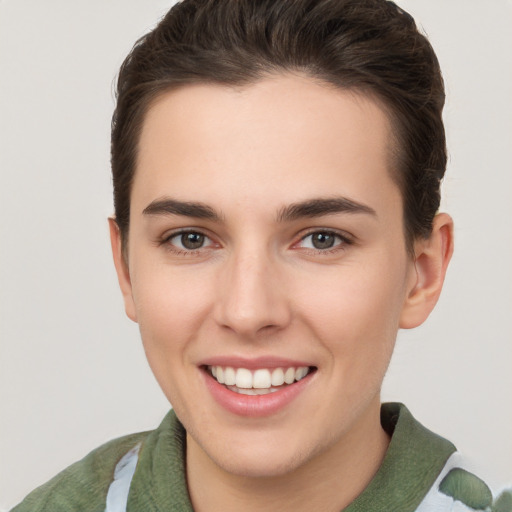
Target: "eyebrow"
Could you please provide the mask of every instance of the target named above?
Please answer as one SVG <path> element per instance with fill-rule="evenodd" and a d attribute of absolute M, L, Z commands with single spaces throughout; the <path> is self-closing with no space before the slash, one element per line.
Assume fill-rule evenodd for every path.
<path fill-rule="evenodd" d="M 301 202 L 291 204 L 281 209 L 277 217 L 279 222 L 297 220 L 301 218 L 312 218 L 332 214 L 342 213 L 355 214 L 366 214 L 377 217 L 376 211 L 371 207 L 344 197 L 336 197 L 332 198 L 317 198 Z"/>
<path fill-rule="evenodd" d="M 212 208 L 204 203 L 198 202 L 179 201 L 171 198 L 164 198 L 152 202 L 141 212 L 146 215 L 177 215 L 212 220 L 218 222 L 222 220 L 221 216 Z"/>
<path fill-rule="evenodd" d="M 281 209 L 277 216 L 277 221 L 282 222 L 293 221 L 302 218 L 312 218 L 332 214 L 342 213 L 357 214 L 366 214 L 377 217 L 376 211 L 371 207 L 344 197 L 335 197 L 333 198 L 315 198 L 301 202 L 293 203 Z M 223 219 L 221 215 L 208 205 L 200 202 L 181 201 L 169 198 L 163 198 L 151 202 L 143 211 L 143 215 L 175 215 L 205 219 L 211 220 L 220 223 Z"/>

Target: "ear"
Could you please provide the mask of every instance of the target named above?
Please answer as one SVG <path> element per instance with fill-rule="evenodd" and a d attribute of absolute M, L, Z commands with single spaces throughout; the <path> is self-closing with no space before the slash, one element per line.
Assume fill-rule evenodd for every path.
<path fill-rule="evenodd" d="M 136 310 L 132 291 L 131 280 L 127 261 L 123 252 L 122 242 L 120 230 L 118 225 L 114 218 L 108 218 L 111 242 L 114 264 L 116 269 L 119 285 L 124 299 L 125 311 L 128 317 L 135 322 L 137 322 Z"/>
<path fill-rule="evenodd" d="M 411 281 L 400 319 L 400 327 L 406 329 L 417 327 L 425 321 L 433 309 L 439 298 L 448 266 L 453 252 L 453 222 L 451 217 L 445 213 L 437 214 L 434 219 L 432 232 L 428 239 L 418 239 L 415 243 L 415 255 L 413 272 L 416 274 L 412 276 Z"/>

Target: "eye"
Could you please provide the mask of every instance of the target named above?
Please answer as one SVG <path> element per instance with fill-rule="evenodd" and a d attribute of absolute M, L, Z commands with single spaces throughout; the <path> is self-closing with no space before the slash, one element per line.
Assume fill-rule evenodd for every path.
<path fill-rule="evenodd" d="M 319 250 L 319 251 L 332 249 L 344 243 L 351 243 L 348 239 L 332 231 L 315 231 L 303 237 L 298 245 L 302 248 L 308 249 Z"/>
<path fill-rule="evenodd" d="M 172 235 L 166 239 L 166 243 L 170 244 L 179 250 L 186 251 L 193 251 L 214 245 L 213 241 L 208 237 L 202 233 L 195 231 L 182 231 Z"/>

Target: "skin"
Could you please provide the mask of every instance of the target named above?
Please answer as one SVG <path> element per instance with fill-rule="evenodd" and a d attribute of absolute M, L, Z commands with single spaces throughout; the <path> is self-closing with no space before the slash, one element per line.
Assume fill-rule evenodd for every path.
<path fill-rule="evenodd" d="M 425 320 L 438 299 L 452 250 L 452 220 L 445 214 L 437 215 L 430 239 L 416 241 L 414 259 L 405 248 L 401 193 L 390 176 L 391 128 L 384 110 L 371 98 L 330 87 L 302 76 L 277 75 L 240 88 L 193 84 L 164 94 L 153 103 L 144 122 L 132 195 L 127 254 L 123 255 L 120 236 L 114 220 L 110 222 L 114 258 L 128 316 L 138 323 L 149 363 L 159 383 L 187 431 L 187 481 L 195 511 L 260 510 L 263 504 L 278 510 L 341 510 L 362 492 L 381 464 L 389 441 L 379 422 L 381 384 L 390 360 L 398 329 L 415 327 Z M 202 360 L 225 355 L 249 358 L 269 356 L 299 359 L 317 368 L 302 392 L 289 404 L 269 417 L 251 418 L 231 414 L 214 401 L 205 386 Z M 295 203 L 340 196 L 365 207 L 366 211 L 342 211 L 283 219 L 278 215 Z M 202 203 L 217 214 L 218 219 L 147 211 L 148 206 L 169 197 L 176 201 Z M 191 250 L 183 249 L 178 231 L 185 228 L 206 235 L 204 246 Z M 334 246 L 326 250 L 313 247 L 311 232 L 332 233 Z"/>

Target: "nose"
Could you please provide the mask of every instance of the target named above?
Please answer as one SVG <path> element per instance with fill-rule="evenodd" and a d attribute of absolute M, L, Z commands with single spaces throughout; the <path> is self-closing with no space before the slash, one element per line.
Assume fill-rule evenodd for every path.
<path fill-rule="evenodd" d="M 283 280 L 283 275 L 277 263 L 263 250 L 259 251 L 247 249 L 232 254 L 219 276 L 219 294 L 215 309 L 216 320 L 219 325 L 232 331 L 244 338 L 254 338 L 264 333 L 268 334 L 282 330 L 290 321 L 291 317 L 290 306 Z"/>

